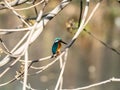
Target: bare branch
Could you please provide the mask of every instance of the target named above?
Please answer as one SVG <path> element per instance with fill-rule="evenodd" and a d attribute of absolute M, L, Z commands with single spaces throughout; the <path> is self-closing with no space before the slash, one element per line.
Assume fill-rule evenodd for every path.
<path fill-rule="evenodd" d="M 59 84 L 60 86 L 60 81 L 62 80 L 63 72 L 64 74 L 65 67 L 67 60 L 68 53 L 68 49 L 66 49 L 65 54 L 65 58 L 63 59 L 65 59 L 62 67 L 61 70 L 57 83 L 54 90 L 58 90 Z"/>
<path fill-rule="evenodd" d="M 72 89 L 60 89 L 63 90 L 86 90 L 90 88 L 102 85 L 113 82 L 120 82 L 120 78 L 113 78 L 115 77 L 111 78 L 107 80 L 97 83 L 83 87 Z"/>
<path fill-rule="evenodd" d="M 28 1 L 29 0 L 16 0 L 9 2 L 10 7 L 11 6 L 15 6 L 20 5 Z M 1 5 L 0 3 L 0 10 L 8 8 L 7 7 L 4 3 L 4 1 Z"/>
<path fill-rule="evenodd" d="M 82 20 L 81 19 L 81 23 L 78 29 L 78 30 L 68 45 L 67 48 L 71 47 L 79 35 L 82 31 L 85 26 L 84 24 L 87 16 L 89 5 L 89 0 L 86 0 L 86 4 L 85 9 Z"/>

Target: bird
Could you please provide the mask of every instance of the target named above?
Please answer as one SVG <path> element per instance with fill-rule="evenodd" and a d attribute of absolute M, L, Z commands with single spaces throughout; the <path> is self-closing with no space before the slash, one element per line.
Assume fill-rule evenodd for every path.
<path fill-rule="evenodd" d="M 56 38 L 55 38 L 52 48 L 52 54 L 53 52 L 52 59 L 55 55 L 56 58 L 60 53 L 60 51 L 62 44 L 60 43 L 67 44 L 67 43 L 62 40 L 62 39 L 58 37 Z"/>

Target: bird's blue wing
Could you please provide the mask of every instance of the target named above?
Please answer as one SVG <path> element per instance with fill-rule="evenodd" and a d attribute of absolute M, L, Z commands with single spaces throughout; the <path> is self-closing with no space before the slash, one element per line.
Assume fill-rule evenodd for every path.
<path fill-rule="evenodd" d="M 58 47 L 58 43 L 54 43 L 52 47 L 52 53 L 55 54 L 56 54 L 57 49 Z"/>

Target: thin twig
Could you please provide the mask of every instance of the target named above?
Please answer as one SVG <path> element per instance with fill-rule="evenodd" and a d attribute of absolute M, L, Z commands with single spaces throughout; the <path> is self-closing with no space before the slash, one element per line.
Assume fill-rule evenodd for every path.
<path fill-rule="evenodd" d="M 1 49 L 2 47 L 3 52 L 11 56 L 11 54 L 7 47 L 4 43 L 2 39 L 0 37 L 0 42 L 2 46 Z"/>
<path fill-rule="evenodd" d="M 23 86 L 23 90 L 26 90 L 27 82 L 28 69 L 28 50 L 26 50 L 25 55 L 25 61 L 24 74 Z"/>
<path fill-rule="evenodd" d="M 65 54 L 65 49 L 60 55 L 56 57 L 54 61 L 51 62 L 45 66 L 42 67 L 42 69 L 32 74 L 29 75 L 31 76 L 32 75 L 36 75 L 42 72 L 51 66 L 57 61 L 59 61 L 57 60 Z M 36 63 L 34 62 L 30 64 L 29 67 L 31 67 L 33 63 Z"/>
<path fill-rule="evenodd" d="M 63 65 L 63 58 L 61 56 L 59 61 L 60 69 L 62 69 Z M 59 84 L 60 89 L 62 89 L 63 83 L 63 75 L 60 81 L 60 86 Z"/>
<path fill-rule="evenodd" d="M 85 26 L 84 24 L 86 19 L 89 7 L 89 0 L 86 0 L 86 4 L 85 9 L 82 20 L 81 19 L 81 23 L 76 33 L 70 42 L 67 46 L 67 48 L 70 48 L 76 40 L 79 35 L 82 31 Z"/>
<path fill-rule="evenodd" d="M 83 2 L 84 1 L 80 0 L 80 12 L 78 24 L 78 29 L 80 27 L 82 16 L 83 6 Z"/>
<path fill-rule="evenodd" d="M 28 31 L 32 29 L 34 27 L 29 27 L 31 28 L 25 28 L 13 29 L 0 29 L 0 32 L 15 32 L 24 31 Z"/>
<path fill-rule="evenodd" d="M 60 84 L 60 82 L 62 78 L 65 68 L 66 62 L 67 62 L 67 58 L 68 54 L 67 56 L 68 52 L 68 49 L 66 49 L 65 54 L 65 58 L 63 59 L 65 59 L 63 63 L 63 66 L 62 66 L 60 74 L 56 85 L 54 90 L 58 90 L 58 88 Z"/>
<path fill-rule="evenodd" d="M 9 2 L 9 5 L 12 6 L 17 6 L 22 4 L 28 1 L 29 0 L 11 0 L 13 1 Z M 7 7 L 4 3 L 4 1 L 1 5 L 0 3 L 0 10 L 5 9 L 7 9 Z"/>
<path fill-rule="evenodd" d="M 38 90 L 33 88 L 30 86 L 30 85 L 26 85 L 26 88 L 30 90 Z M 23 84 L 23 81 L 20 81 L 21 84 Z"/>
<path fill-rule="evenodd" d="M 43 3 L 44 2 L 46 1 L 44 0 L 41 1 L 35 4 L 25 8 L 14 9 L 17 11 L 21 11 L 30 9 L 35 7 Z"/>
<path fill-rule="evenodd" d="M 113 78 L 115 77 L 108 79 L 109 80 L 101 81 L 101 82 L 90 85 L 78 88 L 72 89 L 60 89 L 63 90 L 85 90 L 98 86 L 102 85 L 113 82 L 120 82 L 120 78 Z"/>
<path fill-rule="evenodd" d="M 20 15 L 15 11 L 13 7 L 12 8 L 6 0 L 4 0 L 5 4 L 7 5 L 8 9 L 12 10 L 12 11 L 23 23 L 29 27 L 31 26 L 23 19 L 21 15 Z"/>
<path fill-rule="evenodd" d="M 99 39 L 93 34 L 89 31 L 86 29 L 84 29 L 84 31 L 94 38 L 94 39 L 98 41 L 103 45 L 106 47 L 119 55 L 120 55 L 120 52 L 114 48 L 110 46 L 110 45 Z"/>
<path fill-rule="evenodd" d="M 17 57 L 15 61 L 8 67 L 0 74 L 0 78 L 10 70 L 18 61 L 21 57 Z"/>

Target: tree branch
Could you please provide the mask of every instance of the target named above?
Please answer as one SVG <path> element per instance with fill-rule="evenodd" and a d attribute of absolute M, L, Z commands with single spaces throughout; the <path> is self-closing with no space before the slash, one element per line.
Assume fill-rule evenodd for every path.
<path fill-rule="evenodd" d="M 20 5 L 28 1 L 29 0 L 16 0 L 9 2 L 10 7 L 11 6 L 15 6 Z M 5 9 L 7 9 L 7 7 L 4 2 L 0 4 L 0 10 Z"/>

